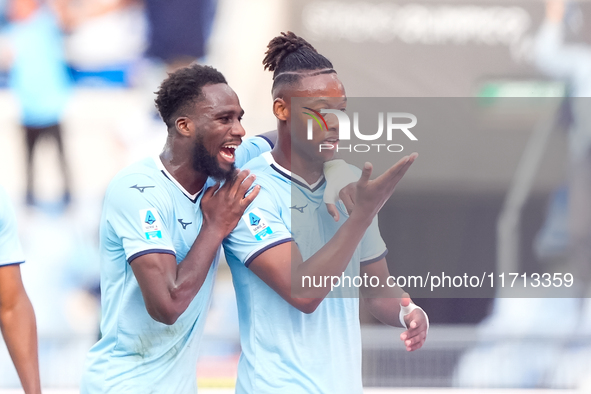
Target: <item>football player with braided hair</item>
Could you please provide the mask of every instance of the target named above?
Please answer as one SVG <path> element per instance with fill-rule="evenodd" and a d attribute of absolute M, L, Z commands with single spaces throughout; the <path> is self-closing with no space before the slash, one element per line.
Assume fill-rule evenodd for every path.
<path fill-rule="evenodd" d="M 277 143 L 273 149 L 250 161 L 244 167 L 257 177 L 254 184 L 260 186 L 259 195 L 224 242 L 227 260 L 232 272 L 237 295 L 242 347 L 236 393 L 362 393 L 359 294 L 355 287 L 333 289 L 330 282 L 319 286 L 306 284 L 305 278 L 376 276 L 385 282 L 388 275 L 386 260 L 387 249 L 380 235 L 376 215 L 418 155 L 414 154 L 404 157 L 375 180 L 370 180 L 373 165 L 366 163 L 362 171 L 351 166 L 359 179 L 354 186 L 353 204 L 348 213 L 340 203 L 334 207 L 340 211 L 338 218 L 328 212 L 323 203 L 323 194 L 326 187 L 324 164 L 332 159 L 336 150 L 318 150 L 318 143 L 338 144 L 338 122 L 335 115 L 325 116 L 326 130 L 314 127 L 312 140 L 307 139 L 306 112 L 327 109 L 344 110 L 346 106 L 345 90 L 331 62 L 319 53 L 304 39 L 288 32 L 274 38 L 269 44 L 264 63 L 265 68 L 273 72 L 273 110 L 278 126 Z M 398 288 L 362 288 L 361 294 L 371 313 L 386 324 L 407 328 L 400 336 L 409 352 L 423 346 L 428 330 L 428 316 Z"/>

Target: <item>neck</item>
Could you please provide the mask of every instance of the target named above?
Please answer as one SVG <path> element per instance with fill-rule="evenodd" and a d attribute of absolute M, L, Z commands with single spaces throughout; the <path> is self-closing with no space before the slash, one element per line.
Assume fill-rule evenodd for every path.
<path fill-rule="evenodd" d="M 274 160 L 281 166 L 305 180 L 309 184 L 313 184 L 319 180 L 323 174 L 323 163 L 309 159 L 292 151 L 291 140 L 289 133 L 283 132 L 279 128 L 278 133 L 279 133 L 277 143 L 272 152 Z"/>
<path fill-rule="evenodd" d="M 178 141 L 173 141 L 169 138 L 166 143 L 161 154 L 159 156 L 165 168 L 184 189 L 191 194 L 195 194 L 203 188 L 207 180 L 208 176 L 198 171 L 194 170 L 190 153 L 186 143 L 183 145 Z"/>

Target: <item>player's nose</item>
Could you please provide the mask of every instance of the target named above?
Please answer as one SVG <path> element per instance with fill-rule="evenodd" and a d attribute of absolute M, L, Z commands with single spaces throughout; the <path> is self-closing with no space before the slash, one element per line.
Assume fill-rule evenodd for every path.
<path fill-rule="evenodd" d="M 334 114 L 325 114 L 324 117 L 329 132 L 338 132 L 339 130 L 339 122 L 337 116 Z"/>
<path fill-rule="evenodd" d="M 246 133 L 240 121 L 235 121 L 230 132 L 231 132 L 231 135 L 240 137 L 240 138 L 244 137 Z"/>

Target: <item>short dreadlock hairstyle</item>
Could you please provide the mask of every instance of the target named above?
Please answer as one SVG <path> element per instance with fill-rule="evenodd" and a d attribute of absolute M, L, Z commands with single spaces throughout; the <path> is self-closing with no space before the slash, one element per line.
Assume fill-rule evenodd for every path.
<path fill-rule="evenodd" d="M 170 130 L 174 125 L 176 118 L 184 114 L 197 102 L 203 98 L 202 89 L 205 85 L 222 83 L 227 84 L 225 77 L 213 67 L 193 64 L 169 74 L 167 78 L 163 81 L 156 93 L 157 96 L 155 100 L 156 107 L 161 117 Z"/>
<path fill-rule="evenodd" d="M 325 57 L 317 52 L 312 45 L 302 38 L 289 31 L 274 38 L 269 42 L 263 63 L 265 70 L 273 71 L 273 89 L 282 84 L 292 84 L 297 82 L 304 76 L 316 75 L 313 71 L 318 70 L 318 74 L 336 73 L 331 62 Z"/>

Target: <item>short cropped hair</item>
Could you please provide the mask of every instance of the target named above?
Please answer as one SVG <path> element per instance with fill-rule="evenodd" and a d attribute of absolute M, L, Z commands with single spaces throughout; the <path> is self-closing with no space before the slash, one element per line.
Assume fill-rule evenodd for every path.
<path fill-rule="evenodd" d="M 170 130 L 174 126 L 176 118 L 186 114 L 194 104 L 203 98 L 202 88 L 207 85 L 212 84 L 227 83 L 225 77 L 213 67 L 193 64 L 169 74 L 167 78 L 163 81 L 156 93 L 155 105 L 162 119 Z"/>

